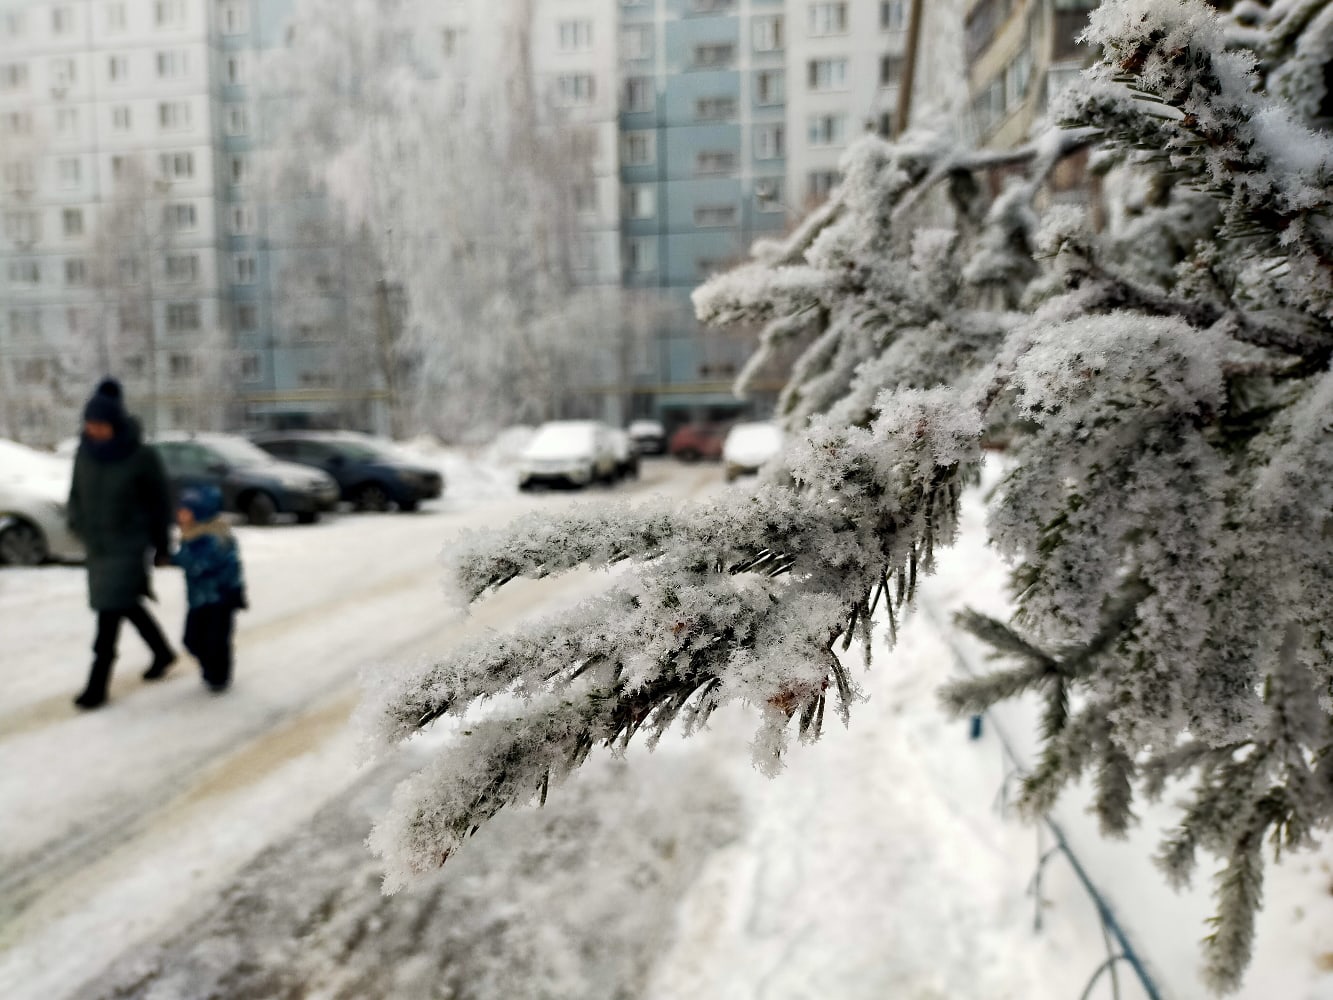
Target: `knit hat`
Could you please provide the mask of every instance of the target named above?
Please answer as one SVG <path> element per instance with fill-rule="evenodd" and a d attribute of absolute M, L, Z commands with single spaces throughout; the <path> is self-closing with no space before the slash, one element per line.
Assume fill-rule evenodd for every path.
<path fill-rule="evenodd" d="M 190 511 L 196 522 L 207 522 L 218 516 L 222 508 L 222 495 L 217 487 L 210 485 L 187 487 L 181 491 L 177 505 Z"/>
<path fill-rule="evenodd" d="M 84 411 L 84 420 L 107 423 L 118 428 L 127 422 L 127 414 L 124 404 L 122 387 L 118 381 L 113 378 L 105 378 L 98 385 L 93 395 L 86 404 Z"/>

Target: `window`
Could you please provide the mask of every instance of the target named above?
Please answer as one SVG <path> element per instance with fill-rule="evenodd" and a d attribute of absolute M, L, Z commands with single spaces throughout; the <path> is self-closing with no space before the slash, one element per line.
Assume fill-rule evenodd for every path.
<path fill-rule="evenodd" d="M 128 78 L 128 60 L 126 56 L 122 55 L 113 55 L 108 58 L 108 79 L 113 83 L 124 83 Z"/>
<path fill-rule="evenodd" d="M 28 67 L 26 63 L 12 63 L 0 66 L 0 91 L 12 91 L 26 89 L 28 85 Z"/>
<path fill-rule="evenodd" d="M 808 64 L 808 85 L 811 90 L 836 90 L 845 89 L 847 62 L 845 58 L 811 59 Z"/>
<path fill-rule="evenodd" d="M 637 185 L 627 188 L 627 206 L 628 214 L 631 219 L 651 219 L 656 216 L 657 194 L 654 185 Z"/>
<path fill-rule="evenodd" d="M 727 43 L 710 43 L 695 46 L 693 54 L 693 65 L 698 68 L 709 68 L 726 67 L 733 63 L 735 55 L 734 45 Z"/>
<path fill-rule="evenodd" d="M 582 214 L 596 213 L 598 209 L 597 187 L 595 181 L 581 181 L 572 186 L 572 200 L 575 211 Z"/>
<path fill-rule="evenodd" d="M 199 304 L 192 302 L 186 303 L 168 303 L 165 310 L 166 326 L 168 332 L 179 333 L 199 331 L 201 325 Z"/>
<path fill-rule="evenodd" d="M 754 17 L 751 22 L 752 46 L 755 52 L 770 52 L 782 50 L 784 46 L 784 19 L 780 14 L 758 17 Z"/>
<path fill-rule="evenodd" d="M 136 285 L 142 280 L 142 270 L 139 260 L 133 257 L 123 257 L 118 262 L 118 268 L 121 284 Z M 122 312 L 121 328 L 128 328 Z"/>
<path fill-rule="evenodd" d="M 239 332 L 252 332 L 258 329 L 258 306 L 252 303 L 238 303 L 235 308 L 236 327 Z"/>
<path fill-rule="evenodd" d="M 26 25 L 26 12 L 22 10 L 9 10 L 0 15 L 0 26 L 3 30 L 4 36 L 10 38 L 19 38 L 25 33 Z"/>
<path fill-rule="evenodd" d="M 557 28 L 558 48 L 564 52 L 584 51 L 590 49 L 592 44 L 592 22 L 583 18 L 576 20 L 563 20 L 558 23 Z"/>
<path fill-rule="evenodd" d="M 119 105 L 112 108 L 112 126 L 115 131 L 127 131 L 131 129 L 132 125 L 131 107 L 127 105 Z"/>
<path fill-rule="evenodd" d="M 183 50 L 166 50 L 158 52 L 156 56 L 157 74 L 160 79 L 175 79 L 183 77 L 188 73 L 188 52 Z"/>
<path fill-rule="evenodd" d="M 1030 84 L 1033 65 L 1031 50 L 1025 46 L 1010 64 L 1007 70 L 1006 90 L 1011 101 L 1019 102 L 1026 96 Z"/>
<path fill-rule="evenodd" d="M 815 199 L 825 199 L 837 185 L 840 179 L 838 171 L 822 170 L 811 172 L 808 176 L 808 183 L 807 187 L 809 196 Z"/>
<path fill-rule="evenodd" d="M 169 203 L 163 207 L 163 220 L 164 228 L 177 232 L 187 231 L 195 229 L 197 224 L 197 215 L 196 206 L 191 202 Z"/>
<path fill-rule="evenodd" d="M 755 145 L 755 158 L 759 160 L 766 160 L 779 159 L 785 156 L 785 125 L 775 123 L 756 126 L 754 135 Z"/>
<path fill-rule="evenodd" d="M 162 177 L 169 180 L 178 180 L 189 179 L 194 176 L 194 161 L 192 152 L 177 152 L 159 154 L 159 172 Z"/>
<path fill-rule="evenodd" d="M 33 161 L 24 159 L 5 162 L 3 170 L 3 176 L 5 188 L 11 191 L 22 193 L 32 191 L 35 187 L 35 169 Z"/>
<path fill-rule="evenodd" d="M 847 117 L 845 113 L 825 113 L 810 116 L 808 120 L 808 140 L 811 146 L 831 146 L 846 143 Z"/>
<path fill-rule="evenodd" d="M 41 312 L 37 309 L 10 310 L 9 317 L 11 331 L 16 337 L 35 338 L 40 338 L 42 334 Z"/>
<path fill-rule="evenodd" d="M 695 173 L 700 174 L 730 174 L 736 169 L 737 161 L 737 154 L 732 151 L 701 151 L 696 156 Z"/>
<path fill-rule="evenodd" d="M 87 282 L 87 269 L 85 260 L 81 258 L 68 258 L 64 262 L 65 285 L 75 287 L 84 286 Z"/>
<path fill-rule="evenodd" d="M 735 0 L 691 0 L 690 6 L 693 12 L 700 13 L 717 13 L 731 10 L 734 6 Z"/>
<path fill-rule="evenodd" d="M 239 366 L 239 374 L 242 381 L 252 383 L 261 381 L 262 373 L 260 355 L 253 353 L 248 353 L 241 356 Z"/>
<path fill-rule="evenodd" d="M 755 100 L 758 105 L 765 106 L 782 104 L 785 100 L 785 71 L 777 69 L 759 71 L 755 78 Z"/>
<path fill-rule="evenodd" d="M 898 54 L 886 54 L 881 57 L 880 64 L 880 86 L 900 85 L 905 67 L 905 57 Z"/>
<path fill-rule="evenodd" d="M 61 188 L 76 188 L 80 184 L 81 176 L 81 160 L 77 157 L 65 157 L 57 160 L 57 171 Z"/>
<path fill-rule="evenodd" d="M 591 104 L 594 99 L 595 80 L 591 74 L 567 74 L 557 78 L 557 91 L 560 102 L 566 106 Z"/>
<path fill-rule="evenodd" d="M 247 134 L 249 130 L 248 109 L 245 104 L 230 104 L 225 107 L 224 118 L 224 128 L 227 134 L 233 136 L 241 136 Z"/>
<path fill-rule="evenodd" d="M 159 127 L 161 131 L 181 131 L 186 130 L 190 127 L 191 117 L 191 107 L 188 101 L 159 102 L 158 110 Z"/>
<path fill-rule="evenodd" d="M 1006 107 L 1004 75 L 1000 74 L 974 99 L 973 109 L 979 130 L 984 133 L 990 130 L 1004 117 Z"/>
<path fill-rule="evenodd" d="M 73 12 L 71 6 L 63 5 L 54 7 L 51 12 L 52 22 L 52 33 L 59 36 L 70 34 L 73 30 Z"/>
<path fill-rule="evenodd" d="M 49 60 L 49 77 L 53 88 L 63 90 L 75 82 L 77 74 L 77 64 L 73 58 L 61 57 Z"/>
<path fill-rule="evenodd" d="M 250 254 L 240 254 L 233 257 L 234 281 L 239 284 L 252 284 L 256 279 L 256 258 Z"/>
<path fill-rule="evenodd" d="M 754 190 L 757 210 L 761 212 L 773 212 L 784 211 L 783 200 L 783 180 L 779 178 L 762 178 L 756 180 Z"/>
<path fill-rule="evenodd" d="M 247 31 L 249 27 L 248 13 L 249 13 L 247 4 L 238 0 L 225 0 L 219 6 L 219 21 L 222 33 L 226 35 L 234 35 L 241 34 Z"/>
<path fill-rule="evenodd" d="M 733 226 L 737 216 L 737 211 L 735 205 L 717 205 L 713 206 L 697 206 L 694 211 L 694 225 L 701 228 Z"/>
<path fill-rule="evenodd" d="M 165 260 L 165 274 L 168 281 L 175 283 L 190 283 L 198 280 L 199 270 L 199 262 L 197 254 L 169 254 Z"/>
<path fill-rule="evenodd" d="M 84 219 L 82 209 L 78 208 L 64 208 L 62 212 L 62 229 L 65 237 L 70 238 L 82 236 L 84 232 Z"/>
<path fill-rule="evenodd" d="M 36 213 L 29 211 L 11 211 L 4 214 L 4 229 L 6 237 L 12 242 L 19 244 L 29 244 L 35 242 L 40 236 L 39 220 Z"/>
<path fill-rule="evenodd" d="M 632 60 L 649 58 L 652 54 L 652 28 L 645 25 L 634 25 L 623 28 L 621 34 L 621 58 Z"/>
<path fill-rule="evenodd" d="M 10 283 L 16 285 L 35 285 L 40 283 L 40 263 L 35 260 L 12 260 L 8 268 L 8 275 Z"/>
<path fill-rule="evenodd" d="M 697 120 L 711 121 L 732 119 L 736 114 L 736 101 L 729 97 L 700 98 L 696 103 L 695 116 Z"/>
<path fill-rule="evenodd" d="M 625 89 L 624 112 L 640 112 L 653 110 L 655 102 L 655 92 L 654 81 L 648 77 L 631 77 L 626 80 Z"/>
<path fill-rule="evenodd" d="M 125 31 L 127 26 L 126 11 L 126 6 L 124 2 L 113 2 L 105 4 L 104 10 L 104 22 L 107 33 L 119 33 Z"/>
<path fill-rule="evenodd" d="M 657 270 L 657 243 L 655 238 L 638 238 L 627 240 L 625 257 L 628 270 L 635 273 L 649 273 Z"/>
<path fill-rule="evenodd" d="M 30 135 L 32 131 L 32 115 L 26 111 L 12 111 L 5 114 L 3 118 L 4 130 L 8 135 Z"/>
<path fill-rule="evenodd" d="M 811 3 L 809 10 L 809 28 L 811 36 L 822 36 L 846 34 L 848 29 L 848 12 L 847 3 L 839 0 L 836 2 L 823 2 Z"/>
<path fill-rule="evenodd" d="M 459 27 L 447 27 L 442 30 L 441 43 L 442 53 L 445 58 L 452 58 L 463 49 L 467 33 L 465 28 Z"/>
<path fill-rule="evenodd" d="M 169 357 L 169 373 L 172 378 L 186 378 L 195 375 L 195 359 L 192 355 L 181 353 L 171 353 Z"/>
<path fill-rule="evenodd" d="M 905 30 L 907 26 L 906 5 L 906 0 L 881 0 L 880 7 L 880 26 L 882 30 L 895 31 Z"/>
<path fill-rule="evenodd" d="M 229 54 L 224 61 L 223 72 L 224 82 L 230 86 L 244 85 L 247 81 L 247 64 L 243 54 Z"/>
<path fill-rule="evenodd" d="M 185 5 L 184 0 L 155 0 L 154 7 L 154 22 L 156 27 L 163 28 L 179 27 L 184 24 L 185 16 Z"/>
<path fill-rule="evenodd" d="M 241 236 L 252 234 L 255 230 L 255 213 L 253 207 L 248 205 L 232 205 L 230 211 L 230 228 L 233 235 Z"/>
<path fill-rule="evenodd" d="M 876 130 L 878 135 L 885 138 L 892 138 L 894 134 L 893 119 L 893 113 L 887 110 L 880 113 L 876 124 Z"/>
<path fill-rule="evenodd" d="M 78 109 L 63 107 L 56 110 L 56 130 L 59 135 L 66 136 L 73 136 L 77 134 L 79 123 Z"/>
<path fill-rule="evenodd" d="M 234 155 L 229 158 L 229 178 L 231 183 L 237 185 L 245 183 L 249 178 L 248 160 L 245 156 L 239 155 Z"/>
<path fill-rule="evenodd" d="M 655 134 L 651 132 L 631 132 L 624 135 L 624 160 L 627 165 L 643 165 L 652 164 L 655 160 Z"/>

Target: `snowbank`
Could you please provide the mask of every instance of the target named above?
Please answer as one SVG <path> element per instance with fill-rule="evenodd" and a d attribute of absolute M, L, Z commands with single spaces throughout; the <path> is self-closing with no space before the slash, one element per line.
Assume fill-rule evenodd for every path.
<path fill-rule="evenodd" d="M 472 503 L 511 498 L 517 494 L 517 477 L 514 464 L 535 431 L 530 427 L 515 427 L 503 431 L 487 446 L 476 448 L 444 445 L 432 436 L 424 435 L 396 444 L 396 448 L 403 457 L 436 469 L 445 477 L 445 500 Z"/>

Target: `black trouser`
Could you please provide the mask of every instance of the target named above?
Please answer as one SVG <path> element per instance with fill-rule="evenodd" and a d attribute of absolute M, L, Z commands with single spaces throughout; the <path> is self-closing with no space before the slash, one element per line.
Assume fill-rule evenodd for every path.
<path fill-rule="evenodd" d="M 212 687 L 221 688 L 229 684 L 232 670 L 232 638 L 235 609 L 231 603 L 216 603 L 191 608 L 187 615 L 183 640 L 185 647 L 199 662 L 202 669 L 204 681 Z"/>
<path fill-rule="evenodd" d="M 87 687 L 87 692 L 105 695 L 114 662 L 116 658 L 118 641 L 122 620 L 130 620 L 154 655 L 155 661 L 171 658 L 172 652 L 161 630 L 147 609 L 140 604 L 136 604 L 129 608 L 98 611 L 97 633 L 93 647 L 94 658 Z"/>

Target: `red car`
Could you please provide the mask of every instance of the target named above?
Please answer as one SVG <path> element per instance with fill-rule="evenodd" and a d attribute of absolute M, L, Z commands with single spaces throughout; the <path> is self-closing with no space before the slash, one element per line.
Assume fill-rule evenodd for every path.
<path fill-rule="evenodd" d="M 705 424 L 688 424 L 676 430 L 670 437 L 667 450 L 669 454 L 683 461 L 692 462 L 701 459 L 717 460 L 721 458 L 727 431 L 727 427 Z"/>

